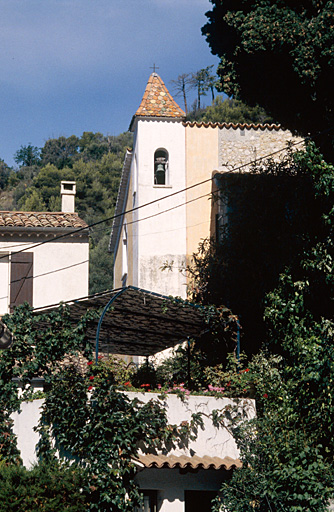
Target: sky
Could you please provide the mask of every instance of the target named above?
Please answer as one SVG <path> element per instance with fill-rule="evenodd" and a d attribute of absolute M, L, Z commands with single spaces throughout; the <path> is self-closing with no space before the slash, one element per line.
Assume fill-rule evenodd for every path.
<path fill-rule="evenodd" d="M 117 135 L 127 130 L 132 117 L 139 105 L 154 64 L 158 67 L 157 71 L 171 93 L 173 89 L 171 82 L 183 73 L 191 73 L 214 63 L 214 71 L 218 64 L 218 58 L 210 53 L 210 48 L 200 31 L 207 19 L 204 14 L 213 7 L 209 0 L 0 0 L 0 108 L 1 113 L 0 136 L 0 157 L 10 166 L 15 166 L 13 156 L 20 147 L 30 144 L 41 148 L 49 138 L 74 135 L 81 136 L 84 131 L 100 132 L 106 135 Z M 182 98 L 177 96 L 176 101 L 184 108 Z M 188 103 L 195 99 L 195 92 Z M 206 102 L 211 103 L 208 95 Z"/>

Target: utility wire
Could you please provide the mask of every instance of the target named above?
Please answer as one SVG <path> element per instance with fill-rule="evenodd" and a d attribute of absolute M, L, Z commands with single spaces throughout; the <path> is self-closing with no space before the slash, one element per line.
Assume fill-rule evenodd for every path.
<path fill-rule="evenodd" d="M 115 219 L 136 211 L 140 209 L 151 205 L 177 195 L 191 189 L 209 182 L 213 180 L 214 176 L 211 177 L 167 195 L 156 199 L 112 216 L 93 223 L 84 227 L 78 228 L 66 233 L 57 236 L 51 239 L 45 240 L 30 246 L 29 250 L 36 247 L 76 234 L 88 229 Z M 308 137 L 302 140 L 292 143 L 288 146 L 272 152 L 263 156 L 247 162 L 228 171 L 224 172 L 224 175 L 234 174 L 237 171 L 256 163 L 267 159 L 273 156 L 289 149 L 304 143 L 312 137 Z M 18 254 L 27 251 L 27 248 L 17 251 L 13 251 L 12 254 Z M 0 259 L 7 257 L 3 254 Z"/>
<path fill-rule="evenodd" d="M 32 280 L 40 277 L 58 272 L 89 262 L 89 259 L 81 262 L 64 267 L 40 274 L 36 276 L 25 276 L 19 279 L 11 281 L 10 285 L 16 283 L 27 280 Z M 157 213 L 151 216 L 145 218 L 130 222 L 127 224 L 131 224 L 139 221 L 140 220 L 145 220 L 154 216 L 162 214 L 174 209 L 178 208 L 187 204 L 208 196 L 213 194 L 211 192 L 206 194 L 205 194 L 192 199 L 184 203 L 182 203 L 171 208 Z M 2 299 L 8 298 L 8 296 L 0 297 L 0 301 Z M 7 257 L 10 255 L 6 255 Z"/>
<path fill-rule="evenodd" d="M 80 265 L 90 262 L 86 260 L 81 262 L 64 267 L 59 268 L 45 273 L 34 276 L 25 276 L 15 280 L 11 281 L 9 285 L 23 281 L 33 280 L 40 277 L 55 273 Z M 167 212 L 174 209 L 178 208 L 187 204 L 208 196 L 213 194 L 211 192 L 206 194 L 199 196 L 179 205 L 173 207 L 164 211 L 158 212 L 158 213 L 148 217 L 134 221 L 128 223 L 128 225 L 139 221 L 140 220 L 145 220 Z M 0 300 L 8 298 L 8 294 L 7 296 L 0 297 Z M 153 234 L 160 233 L 158 232 Z M 7 257 L 10 255 L 6 255 Z"/>
<path fill-rule="evenodd" d="M 14 283 L 18 283 L 22 281 L 34 280 L 34 279 L 62 271 L 71 268 L 88 263 L 89 263 L 89 260 L 85 260 L 80 262 L 56 269 L 37 275 L 33 276 L 25 276 L 10 282 L 10 285 Z M 5 296 L 1 297 L 0 296 L 0 300 L 8 298 L 8 295 Z"/>

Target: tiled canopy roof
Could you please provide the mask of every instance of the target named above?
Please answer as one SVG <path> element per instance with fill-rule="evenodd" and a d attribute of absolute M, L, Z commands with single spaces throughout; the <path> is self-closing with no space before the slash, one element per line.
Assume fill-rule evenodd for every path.
<path fill-rule="evenodd" d="M 152 73 L 149 78 L 141 103 L 134 117 L 140 116 L 151 117 L 160 117 L 167 118 L 182 119 L 185 117 L 185 113 L 174 100 L 168 91 L 164 83 L 157 73 Z M 131 127 L 133 119 L 130 126 Z"/>
<path fill-rule="evenodd" d="M 51 212 L 28 212 L 6 211 L 0 211 L 0 227 L 41 228 L 82 228 L 86 228 L 89 226 L 75 213 Z"/>
<path fill-rule="evenodd" d="M 183 455 L 180 456 L 170 455 L 139 454 L 135 460 L 141 463 L 145 468 L 177 468 L 184 469 L 188 468 L 193 469 L 213 469 L 217 470 L 222 469 L 229 470 L 242 467 L 242 462 L 238 459 L 233 459 L 227 456 L 223 458 L 207 456 L 200 457 L 195 455 L 191 457 Z"/>

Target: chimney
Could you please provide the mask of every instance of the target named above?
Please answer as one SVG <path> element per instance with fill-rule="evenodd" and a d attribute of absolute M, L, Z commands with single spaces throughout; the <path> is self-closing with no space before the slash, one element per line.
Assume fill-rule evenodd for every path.
<path fill-rule="evenodd" d="M 61 206 L 62 212 L 67 213 L 74 213 L 75 211 L 75 204 L 76 186 L 76 182 L 72 181 L 61 181 L 61 202 L 62 202 Z"/>

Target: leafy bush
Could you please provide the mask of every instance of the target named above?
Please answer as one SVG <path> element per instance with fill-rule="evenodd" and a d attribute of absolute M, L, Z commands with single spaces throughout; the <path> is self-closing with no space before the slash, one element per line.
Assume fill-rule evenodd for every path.
<path fill-rule="evenodd" d="M 83 472 L 80 468 L 73 466 L 63 466 L 59 464 L 48 465 L 40 464 L 28 470 L 21 466 L 15 465 L 6 466 L 2 464 L 0 472 L 0 512 L 38 512 L 42 511 L 47 512 L 81 512 L 86 509 L 85 500 L 85 496 L 82 491 L 83 487 Z"/>

